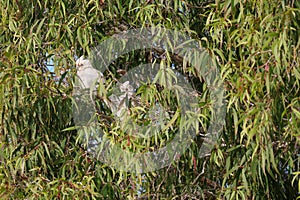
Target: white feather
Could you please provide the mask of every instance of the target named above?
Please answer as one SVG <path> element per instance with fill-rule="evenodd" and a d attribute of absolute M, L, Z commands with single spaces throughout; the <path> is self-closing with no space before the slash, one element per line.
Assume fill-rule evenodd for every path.
<path fill-rule="evenodd" d="M 99 79 L 103 77 L 103 74 L 99 71 L 94 68 L 93 67 L 90 62 L 89 60 L 83 58 L 85 57 L 82 56 L 76 61 L 77 75 L 80 80 L 82 89 L 83 88 L 92 88 Z"/>

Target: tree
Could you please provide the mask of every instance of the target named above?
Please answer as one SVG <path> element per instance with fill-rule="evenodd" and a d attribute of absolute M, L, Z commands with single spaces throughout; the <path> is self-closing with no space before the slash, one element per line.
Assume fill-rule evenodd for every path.
<path fill-rule="evenodd" d="M 299 86 L 300 75 L 299 64 L 299 13 L 300 3 L 296 1 L 228 1 L 188 1 L 174 0 L 127 1 L 115 0 L 48 1 L 30 0 L 18 1 L 0 0 L 0 6 L 0 84 L 0 142 L 0 177 L 0 199 L 80 199 L 146 199 L 292 199 L 299 198 L 299 147 L 300 119 Z M 134 28 L 154 27 L 166 28 L 183 32 L 199 42 L 199 48 L 204 48 L 216 62 L 224 84 L 226 96 L 226 122 L 217 144 L 210 153 L 203 157 L 199 157 L 199 148 L 203 141 L 201 134 L 205 132 L 210 120 L 210 109 L 209 90 L 206 82 L 186 65 L 185 61 L 174 54 L 156 49 L 147 49 L 130 52 L 109 65 L 109 69 L 103 74 L 106 78 L 106 90 L 108 95 L 113 90 L 108 84 L 114 85 L 119 78 L 139 64 L 148 63 L 152 61 L 163 62 L 185 75 L 197 93 L 198 106 L 207 119 L 203 118 L 199 134 L 195 137 L 187 151 L 171 164 L 157 171 L 140 174 L 119 171 L 94 158 L 85 144 L 80 142 L 82 136 L 75 128 L 72 106 L 74 102 L 73 87 L 76 73 L 75 60 L 82 55 L 89 57 L 95 47 L 115 34 L 122 33 Z M 129 137 L 119 128 L 111 139 L 117 141 L 131 151 L 140 151 L 151 147 L 156 148 L 175 137 L 174 132 L 179 126 L 179 117 L 166 130 L 167 136 L 161 136 L 158 141 L 144 147 L 142 141 Z M 98 105 L 106 112 L 97 113 L 102 127 L 109 132 L 117 123 L 98 94 Z M 159 85 L 145 85 L 140 91 L 151 91 L 148 99 L 173 97 L 171 93 Z M 172 98 L 167 104 L 170 121 L 176 112 L 176 99 Z M 132 111 L 131 116 L 140 123 L 150 123 L 141 119 L 142 113 Z M 53 64 L 55 69 L 52 73 L 48 66 Z"/>

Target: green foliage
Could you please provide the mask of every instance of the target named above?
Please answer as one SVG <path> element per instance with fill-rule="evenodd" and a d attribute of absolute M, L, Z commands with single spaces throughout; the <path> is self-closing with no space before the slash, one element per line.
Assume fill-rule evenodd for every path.
<path fill-rule="evenodd" d="M 0 0 L 0 182 L 0 199 L 129 199 L 141 198 L 156 199 L 295 199 L 300 197 L 299 165 L 300 115 L 300 86 L 299 49 L 300 3 L 296 1 L 274 1 L 268 0 L 258 1 L 226 0 L 222 1 L 162 0 L 135 1 L 115 0 L 48 1 L 30 0 L 20 1 Z M 184 32 L 199 40 L 217 62 L 226 90 L 226 124 L 218 142 L 212 152 L 204 157 L 199 158 L 199 151 L 202 141 L 200 136 L 196 137 L 185 154 L 168 166 L 160 170 L 139 175 L 117 171 L 96 159 L 88 153 L 85 145 L 80 143 L 80 134 L 73 128 L 72 109 L 73 97 L 72 92 L 75 73 L 75 58 L 81 55 L 90 55 L 93 48 L 112 35 L 133 28 L 149 27 L 150 26 L 163 27 Z M 209 91 L 202 78 L 197 76 L 184 62 L 168 52 L 146 50 L 129 53 L 110 65 L 109 71 L 105 75 L 107 79 L 106 92 L 110 93 L 111 89 L 108 83 L 115 84 L 114 79 L 122 76 L 117 70 L 122 69 L 127 71 L 139 64 L 149 62 L 151 52 L 158 62 L 174 63 L 177 70 L 185 74 L 198 92 L 199 107 L 206 118 L 202 118 L 200 130 L 206 130 L 209 120 Z M 120 129 L 112 129 L 117 125 L 103 119 L 111 117 L 111 113 L 105 111 L 99 121 L 108 132 L 116 131 L 112 139 L 133 150 L 138 151 L 151 148 L 148 143 L 128 138 Z M 176 101 L 168 91 L 163 92 L 152 85 L 139 89 L 143 100 L 153 102 L 153 98 L 167 99 L 170 113 L 175 110 Z M 172 132 L 178 125 L 179 118 L 170 118 L 170 123 L 164 137 L 152 138 L 151 145 L 157 148 L 173 137 Z M 139 121 L 142 111 L 137 109 L 133 114 Z M 54 65 L 54 72 L 48 69 L 48 65 Z M 162 54 L 167 55 L 166 61 L 160 58 Z"/>

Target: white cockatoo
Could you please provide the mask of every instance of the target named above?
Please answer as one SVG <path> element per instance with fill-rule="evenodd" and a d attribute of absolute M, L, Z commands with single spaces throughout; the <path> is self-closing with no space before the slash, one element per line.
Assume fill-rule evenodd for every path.
<path fill-rule="evenodd" d="M 119 85 L 120 93 L 119 95 L 112 94 L 109 98 L 112 104 L 111 109 L 112 111 L 117 117 L 121 117 L 121 121 L 122 120 L 121 113 L 127 110 L 128 110 L 128 105 L 126 105 L 129 99 L 134 98 L 134 89 L 129 83 L 129 81 L 125 81 L 125 82 Z"/>
<path fill-rule="evenodd" d="M 77 75 L 79 79 L 80 84 L 82 89 L 90 88 L 94 87 L 96 82 L 103 77 L 103 74 L 92 66 L 92 65 L 88 59 L 84 59 L 84 58 L 82 55 L 76 62 Z"/>

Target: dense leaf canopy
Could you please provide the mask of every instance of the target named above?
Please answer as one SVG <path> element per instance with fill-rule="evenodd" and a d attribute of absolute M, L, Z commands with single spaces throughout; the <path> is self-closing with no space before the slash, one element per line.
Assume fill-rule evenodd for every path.
<path fill-rule="evenodd" d="M 300 197 L 300 153 L 299 149 L 300 131 L 300 43 L 299 36 L 300 2 L 291 0 L 276 1 L 270 0 L 217 0 L 213 1 L 179 0 L 79 0 L 75 1 L 59 0 L 15 0 L 0 0 L 0 184 L 0 199 L 295 199 Z M 164 168 L 155 171 L 139 174 L 118 170 L 94 157 L 81 137 L 83 133 L 76 130 L 73 115 L 74 95 L 73 91 L 76 74 L 76 59 L 83 55 L 88 57 L 99 44 L 116 34 L 126 32 L 132 28 L 156 27 L 179 31 L 198 41 L 199 48 L 206 50 L 217 65 L 225 89 L 226 115 L 225 124 L 216 144 L 211 152 L 201 157 L 199 151 L 211 117 L 211 101 L 209 97 L 210 91 L 205 79 L 192 70 L 186 62 L 170 51 L 161 51 L 157 49 L 147 49 L 130 52 L 114 61 L 104 73 L 106 83 L 100 84 L 96 100 L 102 111 L 97 113 L 98 121 L 105 133 L 110 139 L 129 151 L 142 151 L 159 148 L 172 139 L 180 124 L 180 118 L 176 111 L 176 95 L 164 88 L 163 80 L 156 85 L 145 85 L 138 90 L 140 102 L 130 108 L 130 115 L 139 123 L 147 124 L 151 122 L 143 119 L 143 110 L 147 111 L 147 105 L 153 103 L 155 98 L 160 99 L 167 109 L 166 121 L 167 127 L 159 137 L 151 137 L 148 143 L 128 136 L 115 120 L 102 97 L 111 93 L 111 86 L 128 71 L 141 64 L 154 62 L 165 63 L 167 69 L 172 67 L 185 76 L 194 88 L 198 106 L 201 111 L 199 119 L 199 132 L 183 155 Z"/>

